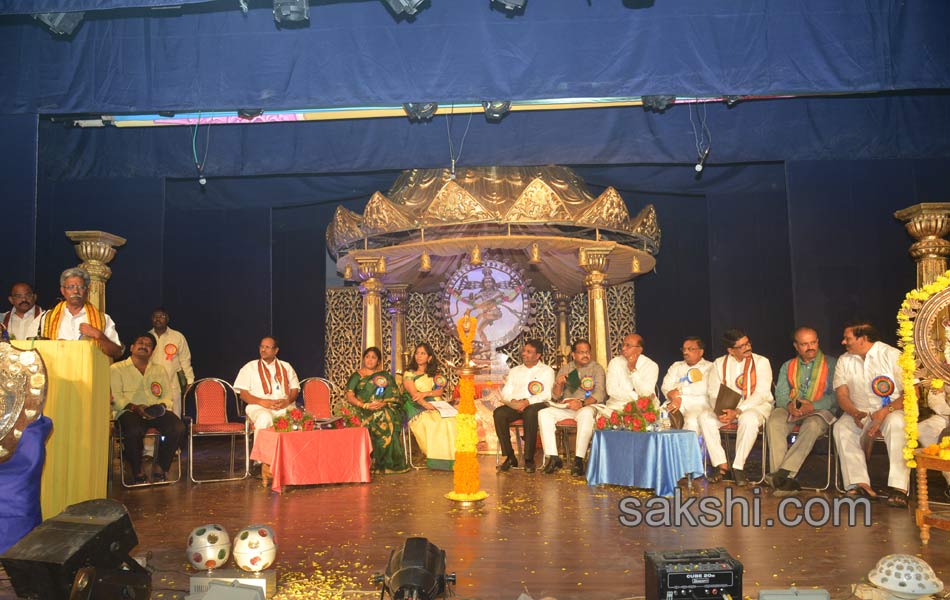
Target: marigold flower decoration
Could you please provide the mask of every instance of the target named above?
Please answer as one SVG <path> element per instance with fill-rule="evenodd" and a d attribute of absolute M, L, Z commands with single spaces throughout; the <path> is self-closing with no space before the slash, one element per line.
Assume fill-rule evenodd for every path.
<path fill-rule="evenodd" d="M 621 411 L 616 411 L 609 416 L 599 415 L 595 423 L 598 430 L 625 430 L 643 432 L 650 430 L 659 417 L 659 412 L 650 397 L 640 397 L 634 402 L 627 403 Z"/>
<path fill-rule="evenodd" d="M 475 416 L 476 409 L 474 401 L 475 392 L 474 375 L 472 371 L 462 371 L 458 387 L 460 400 L 458 407 L 459 413 L 456 417 L 456 435 L 453 486 L 453 491 L 444 496 L 453 501 L 475 501 L 484 499 L 488 494 L 480 488 L 480 477 L 477 456 L 477 426 Z M 464 353 L 471 354 L 472 346 L 477 320 L 467 313 L 459 321 L 457 326 Z"/>
<path fill-rule="evenodd" d="M 897 314 L 898 345 L 904 350 L 898 362 L 902 370 L 902 377 L 904 390 L 903 407 L 905 422 L 905 444 L 903 456 L 909 468 L 916 468 L 915 451 L 918 446 L 918 420 L 919 414 L 918 397 L 915 385 L 918 369 L 915 344 L 913 339 L 914 321 L 921 306 L 935 294 L 950 287 L 950 271 L 939 276 L 931 283 L 908 292 Z M 929 381 L 930 388 L 937 390 L 943 388 L 944 382 L 938 378 Z"/>
<path fill-rule="evenodd" d="M 315 429 L 314 417 L 303 410 L 299 408 L 294 408 L 283 415 L 274 419 L 274 429 L 278 432 L 303 431 L 311 431 Z"/>

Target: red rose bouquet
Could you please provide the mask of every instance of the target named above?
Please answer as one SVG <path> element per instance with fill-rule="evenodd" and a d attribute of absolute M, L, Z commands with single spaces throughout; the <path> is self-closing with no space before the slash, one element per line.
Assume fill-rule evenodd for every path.
<path fill-rule="evenodd" d="M 314 417 L 303 410 L 295 407 L 283 415 L 274 419 L 274 429 L 278 432 L 303 431 L 311 431 L 315 429 Z"/>
<path fill-rule="evenodd" d="M 362 427 L 362 422 L 357 414 L 346 405 L 341 408 L 342 419 L 334 422 L 334 428 L 358 427 Z"/>
<path fill-rule="evenodd" d="M 651 397 L 640 397 L 634 402 L 627 403 L 621 411 L 616 411 L 610 415 L 601 415 L 595 420 L 596 428 L 600 430 L 625 430 L 641 432 L 650 431 L 659 418 L 659 411 L 654 405 Z"/>

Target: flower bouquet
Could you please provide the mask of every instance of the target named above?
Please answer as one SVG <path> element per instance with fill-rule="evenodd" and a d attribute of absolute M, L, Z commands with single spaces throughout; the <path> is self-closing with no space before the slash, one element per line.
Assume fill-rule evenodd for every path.
<path fill-rule="evenodd" d="M 596 429 L 601 430 L 626 430 L 640 432 L 644 432 L 652 430 L 659 417 L 659 412 L 650 397 L 640 397 L 636 401 L 627 403 L 621 411 L 616 411 L 609 415 L 601 414 L 596 420 Z"/>
<path fill-rule="evenodd" d="M 311 431 L 315 429 L 315 424 L 314 417 L 298 407 L 288 411 L 286 414 L 274 419 L 274 429 L 278 432 L 303 431 Z"/>
<path fill-rule="evenodd" d="M 358 427 L 362 427 L 362 422 L 357 414 L 351 408 L 346 405 L 344 405 L 341 409 L 342 418 L 334 422 L 334 428 Z"/>

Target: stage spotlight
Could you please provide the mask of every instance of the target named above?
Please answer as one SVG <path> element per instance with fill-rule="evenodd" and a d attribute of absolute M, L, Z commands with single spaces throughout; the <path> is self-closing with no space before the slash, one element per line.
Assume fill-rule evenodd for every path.
<path fill-rule="evenodd" d="M 32 14 L 33 18 L 43 23 L 49 28 L 51 32 L 58 35 L 69 36 L 75 31 L 84 18 L 84 12 L 70 12 L 66 13 L 42 13 Z"/>
<path fill-rule="evenodd" d="M 403 104 L 403 107 L 410 121 L 426 121 L 432 119 L 438 108 L 438 104 L 435 102 L 411 102 Z"/>
<path fill-rule="evenodd" d="M 493 4 L 502 8 L 507 11 L 523 11 L 527 0 L 492 0 Z"/>
<path fill-rule="evenodd" d="M 385 2 L 397 17 L 403 14 L 410 15 L 415 15 L 425 0 L 384 0 Z"/>
<path fill-rule="evenodd" d="M 511 101 L 490 100 L 481 102 L 483 107 L 486 119 L 490 121 L 499 121 L 509 113 L 511 105 Z"/>
<path fill-rule="evenodd" d="M 661 113 L 674 104 L 676 100 L 676 96 L 672 95 L 648 95 L 642 97 L 642 101 L 643 109 Z"/>
<path fill-rule="evenodd" d="M 456 583 L 455 574 L 445 575 L 445 553 L 425 538 L 414 537 L 406 539 L 403 548 L 392 552 L 384 575 L 377 575 L 376 582 L 381 584 L 381 592 L 387 592 L 393 600 L 411 599 L 416 600 L 429 600 L 446 596 L 446 583 Z"/>
<path fill-rule="evenodd" d="M 239 109 L 237 112 L 239 118 L 250 120 L 259 116 L 263 115 L 263 109 Z"/>
<path fill-rule="evenodd" d="M 309 20 L 309 5 L 308 0 L 273 0 L 273 12 L 275 20 L 278 24 L 295 23 L 299 23 L 303 21 Z"/>
<path fill-rule="evenodd" d="M 736 106 L 742 99 L 739 95 L 727 95 L 723 96 L 723 100 L 728 108 L 732 108 Z"/>

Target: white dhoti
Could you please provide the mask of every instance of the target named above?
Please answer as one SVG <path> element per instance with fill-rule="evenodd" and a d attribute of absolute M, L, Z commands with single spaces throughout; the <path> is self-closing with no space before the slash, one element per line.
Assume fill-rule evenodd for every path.
<path fill-rule="evenodd" d="M 744 412 L 738 416 L 737 421 L 736 441 L 735 450 L 735 457 L 732 465 L 733 469 L 744 470 L 746 460 L 754 445 L 755 441 L 759 434 L 759 429 L 767 418 L 755 410 L 750 410 Z M 766 459 L 763 454 L 763 461 Z"/>
<path fill-rule="evenodd" d="M 703 438 L 712 465 L 718 466 L 727 462 L 725 451 L 722 446 L 719 430 L 721 424 L 712 411 L 705 396 L 693 396 L 681 395 L 680 411 L 684 418 L 683 429 L 695 432 Z"/>
<path fill-rule="evenodd" d="M 863 428 L 859 428 L 851 416 L 843 416 L 833 424 L 833 435 L 840 462 L 843 480 L 846 488 L 850 488 L 858 484 L 870 485 L 866 458 L 860 442 L 862 434 L 870 428 L 872 422 L 869 417 L 865 419 Z M 904 411 L 894 411 L 884 419 L 881 430 L 886 445 L 889 461 L 888 486 L 906 492 L 909 485 L 910 470 L 906 465 L 903 455 L 905 439 Z"/>
<path fill-rule="evenodd" d="M 539 432 L 541 437 L 544 456 L 554 456 L 558 455 L 556 436 L 556 422 L 567 419 L 576 419 L 577 411 L 565 408 L 548 407 L 538 412 Z M 586 455 L 586 446 L 584 452 Z"/>
<path fill-rule="evenodd" d="M 245 409 L 246 416 L 254 425 L 255 429 L 266 429 L 272 427 L 274 419 L 287 413 L 289 407 L 278 410 L 273 410 L 265 408 L 259 405 L 254 405 L 248 404 Z"/>

